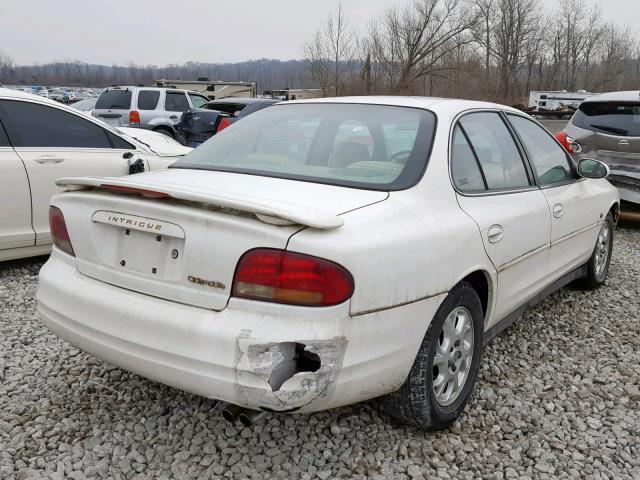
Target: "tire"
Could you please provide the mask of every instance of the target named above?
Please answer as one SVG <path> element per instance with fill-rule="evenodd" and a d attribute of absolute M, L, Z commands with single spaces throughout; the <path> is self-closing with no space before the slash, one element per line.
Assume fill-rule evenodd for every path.
<path fill-rule="evenodd" d="M 384 405 L 388 413 L 401 423 L 427 430 L 440 430 L 448 427 L 461 415 L 470 398 L 479 370 L 483 345 L 484 329 L 484 317 L 481 301 L 475 289 L 468 283 L 462 282 L 451 290 L 432 320 L 423 339 L 410 373 L 401 388 L 383 398 Z M 442 389 L 442 378 L 446 378 L 447 372 L 437 366 L 436 353 L 441 351 L 441 341 L 445 340 L 444 324 L 450 316 L 456 320 L 449 320 L 462 327 L 470 323 L 472 330 L 465 338 L 465 342 L 473 340 L 469 354 L 465 357 L 453 357 L 454 361 L 461 362 L 455 370 L 459 373 L 461 369 L 466 372 L 461 388 L 448 390 L 453 397 L 450 401 L 443 401 L 443 397 L 447 395 L 447 385 L 438 396 L 434 387 L 434 380 L 437 388 Z M 450 341 L 446 341 L 445 351 L 449 350 Z M 460 351 L 454 351 L 453 355 L 458 355 Z M 446 365 L 451 365 L 445 357 Z"/>
<path fill-rule="evenodd" d="M 154 131 L 165 135 L 170 137 L 171 138 L 175 139 L 175 136 L 173 132 L 167 128 L 165 128 L 161 127 L 154 130 Z"/>
<path fill-rule="evenodd" d="M 599 287 L 605 282 L 608 272 L 610 264 L 614 238 L 614 231 L 615 227 L 612 214 L 609 212 L 606 216 L 598 236 L 594 250 L 590 259 L 587 264 L 587 272 L 585 277 L 579 282 L 580 286 L 586 289 L 594 289 Z"/>

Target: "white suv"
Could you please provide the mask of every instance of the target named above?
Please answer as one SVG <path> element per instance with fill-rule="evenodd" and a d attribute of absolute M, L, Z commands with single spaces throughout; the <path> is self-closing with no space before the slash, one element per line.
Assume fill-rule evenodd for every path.
<path fill-rule="evenodd" d="M 103 90 L 91 115 L 114 127 L 127 126 L 139 126 L 175 137 L 175 126 L 180 120 L 184 112 L 192 108 L 198 108 L 210 101 L 206 96 L 196 92 L 167 88 L 123 86 L 114 86 Z"/>

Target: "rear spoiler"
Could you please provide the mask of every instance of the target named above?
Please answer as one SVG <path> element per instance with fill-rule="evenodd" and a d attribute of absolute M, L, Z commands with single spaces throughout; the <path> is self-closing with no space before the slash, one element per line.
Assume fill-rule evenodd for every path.
<path fill-rule="evenodd" d="M 57 180 L 56 185 L 63 187 L 68 191 L 74 191 L 90 189 L 103 189 L 107 191 L 129 191 L 151 197 L 160 198 L 169 198 L 236 210 L 253 214 L 261 221 L 275 225 L 299 225 L 326 230 L 338 228 L 344 224 L 344 220 L 337 215 L 319 210 L 247 195 L 233 194 L 226 192 L 188 190 L 179 186 L 165 185 L 159 185 L 138 180 L 133 177 L 112 178 L 108 177 L 65 177 Z"/>

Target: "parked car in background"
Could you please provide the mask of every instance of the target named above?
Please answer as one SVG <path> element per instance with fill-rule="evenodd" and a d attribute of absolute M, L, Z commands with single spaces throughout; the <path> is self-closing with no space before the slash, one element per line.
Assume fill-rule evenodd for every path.
<path fill-rule="evenodd" d="M 97 97 L 93 98 L 89 98 L 78 101 L 70 105 L 74 109 L 81 111 L 91 116 L 93 110 L 95 107 L 97 101 Z"/>
<path fill-rule="evenodd" d="M 617 191 L 604 179 L 608 168 L 594 159 L 576 163 L 541 125 L 515 109 L 490 103 L 416 97 L 353 97 L 283 103 L 254 113 L 195 149 L 167 170 L 119 178 L 65 178 L 57 183 L 69 190 L 53 196 L 50 217 L 56 247 L 39 274 L 38 312 L 48 327 L 65 340 L 111 363 L 174 387 L 254 410 L 284 412 L 313 412 L 386 395 L 387 408 L 398 420 L 423 428 L 438 429 L 450 425 L 464 410 L 479 371 L 483 345 L 542 297 L 576 279 L 589 289 L 603 284 L 608 272 L 619 199 Z"/>
<path fill-rule="evenodd" d="M 579 107 L 565 129 L 556 136 L 569 152 L 580 158 L 595 158 L 607 164 L 611 172 L 607 179 L 619 189 L 621 200 L 640 205 L 640 91 L 627 91 L 606 93 L 588 98 Z"/>
<path fill-rule="evenodd" d="M 176 125 L 177 137 L 184 145 L 195 147 L 207 140 L 220 131 L 241 119 L 264 108 L 277 104 L 278 100 L 247 98 L 230 98 L 211 101 L 199 108 L 190 110 L 184 113 L 180 122 Z"/>
<path fill-rule="evenodd" d="M 55 101 L 19 91 L 0 88 L 0 200 L 1 215 L 0 220 L 0 261 L 49 253 L 51 246 L 51 238 L 48 219 L 48 207 L 51 196 L 61 189 L 54 184 L 57 178 L 72 175 L 90 175 L 109 176 L 126 175 L 134 171 L 163 169 L 173 163 L 191 149 L 178 145 L 167 147 L 165 142 L 154 141 L 146 137 L 139 140 L 112 128 L 96 119 Z M 144 132 L 159 137 L 165 137 L 153 132 Z"/>
<path fill-rule="evenodd" d="M 200 93 L 182 90 L 166 88 L 123 86 L 108 87 L 100 94 L 92 115 L 110 125 L 115 127 L 126 126 L 139 126 L 151 130 L 159 132 L 174 138 L 176 133 L 175 126 L 180 120 L 183 113 L 192 108 L 198 108 L 209 102 L 208 98 Z"/>

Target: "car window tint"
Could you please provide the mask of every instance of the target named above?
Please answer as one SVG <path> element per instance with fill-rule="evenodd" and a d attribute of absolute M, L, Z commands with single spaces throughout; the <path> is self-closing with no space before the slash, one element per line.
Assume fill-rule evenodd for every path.
<path fill-rule="evenodd" d="M 131 108 L 131 102 L 132 96 L 130 90 L 124 90 L 119 89 L 115 90 L 104 90 L 97 100 L 95 108 L 98 109 L 123 109 L 127 110 Z"/>
<path fill-rule="evenodd" d="M 547 185 L 569 181 L 575 177 L 567 155 L 564 150 L 543 128 L 532 121 L 523 117 L 514 115 L 509 115 L 510 121 L 518 134 L 519 135 L 536 172 L 541 185 Z"/>
<path fill-rule="evenodd" d="M 460 127 L 456 126 L 453 138 L 451 166 L 452 176 L 455 185 L 460 191 L 467 192 L 482 191 L 486 189 L 485 183 L 477 160 L 472 149 Z"/>
<path fill-rule="evenodd" d="M 331 104 L 310 104 L 279 105 L 255 112 L 221 132 L 187 155 L 171 167 L 241 172 L 338 185 L 377 189 L 404 189 L 414 185 L 421 177 L 428 160 L 435 126 L 435 115 L 422 109 L 381 105 Z M 415 123 L 420 124 L 414 136 L 410 152 L 396 157 L 390 156 L 383 132 L 394 130 L 397 125 L 410 125 Z"/>
<path fill-rule="evenodd" d="M 182 112 L 188 111 L 190 107 L 184 93 L 180 92 L 174 92 L 166 91 L 165 110 L 169 111 Z"/>
<path fill-rule="evenodd" d="M 382 130 L 385 145 L 387 149 L 387 153 L 390 157 L 394 157 L 399 160 L 406 158 L 406 154 L 410 153 L 413 147 L 419 126 L 419 120 L 409 122 L 403 122 L 391 123 L 383 125 Z"/>
<path fill-rule="evenodd" d="M 354 120 L 348 120 L 339 124 L 334 140 L 330 164 L 335 167 L 344 167 L 357 162 L 370 161 L 372 158 L 375 142 L 368 128 L 363 122 Z"/>
<path fill-rule="evenodd" d="M 120 137 L 112 133 L 107 131 L 107 134 L 111 144 L 114 149 L 130 149 L 135 150 L 135 146 L 134 146 Z"/>
<path fill-rule="evenodd" d="M 160 96 L 160 92 L 151 90 L 141 90 L 138 94 L 138 110 L 152 110 L 156 109 Z"/>
<path fill-rule="evenodd" d="M 292 120 L 280 122 L 271 126 L 268 126 L 260 136 L 256 149 L 257 152 L 275 156 L 282 155 L 302 164 L 306 163 L 312 142 L 320 125 L 321 118 L 309 118 L 302 121 L 298 120 Z"/>
<path fill-rule="evenodd" d="M 492 190 L 521 188 L 530 186 L 522 158 L 510 132 L 499 114 L 491 111 L 464 115 L 459 121 L 467 135 L 482 168 L 488 189 Z"/>
<path fill-rule="evenodd" d="M 193 94 L 189 94 L 189 97 L 194 108 L 200 108 L 204 105 L 209 102 L 209 99 L 205 97 L 198 95 Z"/>
<path fill-rule="evenodd" d="M 8 122 L 9 132 L 14 147 L 60 147 L 83 148 L 111 148 L 105 130 L 91 121 L 53 107 L 28 102 L 16 101 L 2 101 L 2 107 L 6 116 L 2 118 Z"/>
<path fill-rule="evenodd" d="M 8 138 L 4 129 L 1 123 L 0 124 L 0 147 L 5 147 L 10 145 Z"/>
<path fill-rule="evenodd" d="M 580 106 L 571 121 L 575 126 L 589 130 L 620 136 L 640 136 L 640 102 L 584 102 Z"/>

